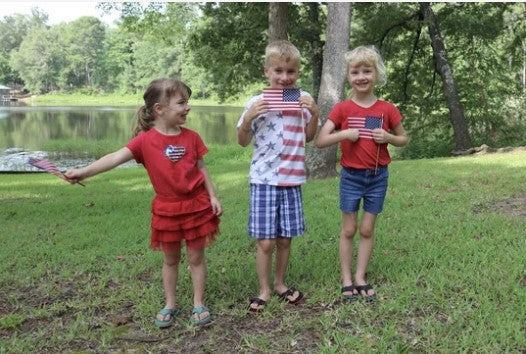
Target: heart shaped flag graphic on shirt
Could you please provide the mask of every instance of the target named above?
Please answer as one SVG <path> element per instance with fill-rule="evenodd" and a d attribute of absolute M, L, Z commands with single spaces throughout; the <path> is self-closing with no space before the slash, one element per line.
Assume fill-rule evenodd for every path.
<path fill-rule="evenodd" d="M 177 146 L 169 145 L 164 149 L 164 154 L 167 158 L 173 162 L 176 162 L 181 159 L 181 158 L 185 153 L 186 152 L 185 147 L 181 146 Z"/>

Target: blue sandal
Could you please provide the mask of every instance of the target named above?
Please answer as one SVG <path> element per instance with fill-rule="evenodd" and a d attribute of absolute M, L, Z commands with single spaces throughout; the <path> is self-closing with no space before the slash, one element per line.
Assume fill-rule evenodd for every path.
<path fill-rule="evenodd" d="M 156 316 L 155 321 L 155 325 L 160 328 L 164 328 L 168 327 L 172 325 L 175 319 L 175 316 L 179 313 L 179 309 L 172 309 L 164 308 L 160 310 L 158 314 L 161 314 L 164 318 L 169 315 L 170 316 L 168 320 L 159 320 Z"/>
<path fill-rule="evenodd" d="M 199 307 L 194 307 L 192 311 L 192 315 L 190 319 L 190 322 L 195 326 L 202 325 L 207 323 L 211 321 L 211 316 L 209 310 L 206 306 L 201 306 Z M 204 312 L 209 312 L 208 316 L 204 317 L 205 318 L 200 318 L 200 315 Z M 195 319 L 195 315 L 197 315 L 199 319 Z"/>

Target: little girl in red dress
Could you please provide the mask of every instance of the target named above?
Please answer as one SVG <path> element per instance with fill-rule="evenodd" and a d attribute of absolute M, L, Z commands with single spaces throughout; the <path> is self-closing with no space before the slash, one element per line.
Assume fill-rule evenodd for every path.
<path fill-rule="evenodd" d="M 68 170 L 65 174 L 73 184 L 86 178 L 109 170 L 132 159 L 144 165 L 156 194 L 152 203 L 151 239 L 150 248 L 163 251 L 164 258 L 162 274 L 166 302 L 155 318 L 155 322 L 158 327 L 167 327 L 173 324 L 175 317 L 179 312 L 176 303 L 176 295 L 178 268 L 181 256 L 181 242 L 185 240 L 194 293 L 194 305 L 190 320 L 195 325 L 205 324 L 212 319 L 209 310 L 204 304 L 204 295 L 206 276 L 204 249 L 213 242 L 219 231 L 219 217 L 222 213 L 222 207 L 216 195 L 203 159 L 208 150 L 199 135 L 195 132 L 183 127 L 190 109 L 188 102 L 191 92 L 190 88 L 179 80 L 161 78 L 151 82 L 144 94 L 145 105 L 140 107 L 136 115 L 135 137 L 123 148 L 105 156 L 85 168 Z"/>

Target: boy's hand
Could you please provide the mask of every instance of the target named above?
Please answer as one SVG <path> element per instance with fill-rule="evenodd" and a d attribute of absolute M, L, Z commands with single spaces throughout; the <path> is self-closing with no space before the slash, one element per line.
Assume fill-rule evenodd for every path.
<path fill-rule="evenodd" d="M 245 115 L 245 121 L 247 121 L 251 122 L 256 118 L 263 114 L 268 112 L 268 102 L 262 100 L 258 100 L 250 107 Z"/>
<path fill-rule="evenodd" d="M 210 197 L 210 201 L 213 213 L 215 214 L 213 215 L 221 216 L 223 211 L 222 212 L 222 207 L 217 197 L 213 196 L 214 197 Z"/>
<path fill-rule="evenodd" d="M 377 128 L 372 130 L 372 135 L 373 139 L 376 143 L 381 144 L 388 143 L 391 134 L 386 131 L 385 130 L 380 128 Z"/>
<path fill-rule="evenodd" d="M 319 109 L 314 100 L 311 96 L 305 95 L 300 97 L 299 102 L 301 107 L 303 108 L 307 108 L 313 116 L 318 117 L 319 115 Z"/>
<path fill-rule="evenodd" d="M 359 130 L 357 129 L 352 129 L 351 128 L 343 130 L 339 133 L 341 134 L 345 137 L 343 138 L 351 141 L 354 142 L 355 142 L 358 140 L 359 136 Z"/>

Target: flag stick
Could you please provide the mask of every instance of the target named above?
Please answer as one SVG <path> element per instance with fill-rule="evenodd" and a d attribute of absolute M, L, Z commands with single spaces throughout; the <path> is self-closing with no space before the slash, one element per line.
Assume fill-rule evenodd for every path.
<path fill-rule="evenodd" d="M 377 175 L 378 164 L 379 160 L 379 156 L 380 144 L 377 144 L 377 151 L 375 165 L 375 175 Z M 383 129 L 383 112 L 381 115 L 381 123 L 380 128 Z"/>

